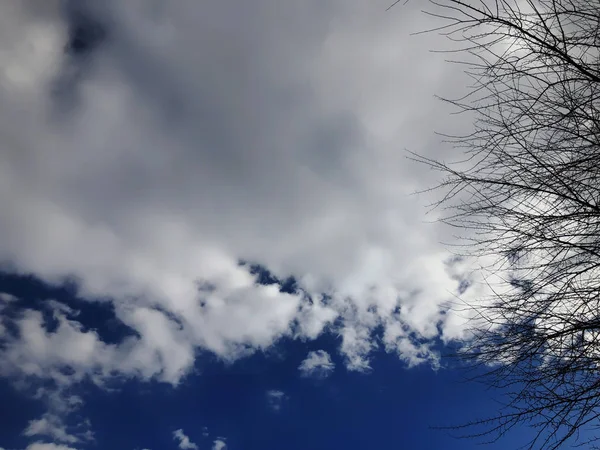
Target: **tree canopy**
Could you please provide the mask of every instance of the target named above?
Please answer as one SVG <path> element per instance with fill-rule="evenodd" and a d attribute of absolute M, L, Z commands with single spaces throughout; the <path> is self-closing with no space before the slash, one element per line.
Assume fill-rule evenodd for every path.
<path fill-rule="evenodd" d="M 487 427 L 480 436 L 494 440 L 519 423 L 535 426 L 536 434 L 528 448 L 554 449 L 569 441 L 590 444 L 600 438 L 593 430 L 600 425 L 600 156 L 600 2 L 596 0 L 431 0 L 427 13 L 443 21 L 437 30 L 460 45 L 459 58 L 472 82 L 468 95 L 458 99 L 446 99 L 462 111 L 475 117 L 472 134 L 445 137 L 464 150 L 465 158 L 455 164 L 413 155 L 418 160 L 441 172 L 445 177 L 437 188 L 443 193 L 438 204 L 445 212 L 444 221 L 460 230 L 469 257 L 494 259 L 482 269 L 501 277 L 506 288 L 490 286 L 491 298 L 470 306 L 478 311 L 471 338 L 461 353 L 465 359 L 485 366 L 492 385 L 509 389 L 512 397 L 497 417 L 468 425 Z"/>

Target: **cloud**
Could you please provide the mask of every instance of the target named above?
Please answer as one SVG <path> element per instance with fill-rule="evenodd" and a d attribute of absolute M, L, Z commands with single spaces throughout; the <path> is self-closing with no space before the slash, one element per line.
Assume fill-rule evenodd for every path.
<path fill-rule="evenodd" d="M 46 436 L 51 438 L 55 441 L 69 443 L 75 443 L 80 441 L 80 438 L 67 432 L 66 427 L 58 416 L 51 414 L 45 414 L 42 418 L 35 420 L 31 420 L 26 428 L 23 432 L 24 435 L 29 437 L 34 436 Z"/>
<path fill-rule="evenodd" d="M 31 444 L 24 450 L 77 450 L 73 448 L 68 446 L 51 443 L 44 443 L 38 442 L 36 443 Z"/>
<path fill-rule="evenodd" d="M 277 412 L 281 410 L 284 401 L 288 398 L 286 394 L 282 391 L 278 390 L 270 390 L 266 394 L 268 407 L 269 406 L 272 410 Z"/>
<path fill-rule="evenodd" d="M 17 301 L 17 298 L 13 295 L 8 293 L 2 292 L 0 292 L 0 303 L 1 307 L 6 304 L 11 303 Z"/>
<path fill-rule="evenodd" d="M 3 359 L 0 363 L 0 373 L 7 375 L 14 374 L 20 374 L 24 376 L 34 376 L 40 378 L 49 377 L 60 383 L 67 383 L 72 379 L 80 379 L 87 370 L 94 370 L 99 367 L 104 367 L 104 363 L 113 360 L 110 354 L 114 348 L 104 344 L 93 331 L 83 331 L 80 323 L 69 319 L 63 314 L 56 311 L 54 315 L 58 322 L 56 329 L 52 332 L 48 332 L 44 324 L 42 312 L 31 310 L 25 310 L 15 322 L 19 335 L 10 339 L 7 348 L 3 353 Z M 59 369 L 66 366 L 75 371 L 70 375 L 60 375 Z"/>
<path fill-rule="evenodd" d="M 309 352 L 306 358 L 300 363 L 299 369 L 302 375 L 307 377 L 324 378 L 328 377 L 335 370 L 335 364 L 332 362 L 331 357 L 325 350 L 318 350 Z"/>
<path fill-rule="evenodd" d="M 0 375 L 27 378 L 48 379 L 66 390 L 52 399 L 55 409 L 70 410 L 82 401 L 68 394 L 68 388 L 87 377 L 100 385 L 116 374 L 149 379 L 154 377 L 169 382 L 176 383 L 190 366 L 193 356 L 193 346 L 184 339 L 180 330 L 159 311 L 149 308 L 138 308 L 126 315 L 128 322 L 136 327 L 139 335 L 127 338 L 118 345 L 104 343 L 95 330 L 85 330 L 82 324 L 73 318 L 78 313 L 55 302 L 49 301 L 44 304 L 52 313 L 56 326 L 50 331 L 40 310 L 25 309 L 11 322 L 18 334 L 6 338 L 6 345 L 1 353 L 3 357 L 0 361 Z"/>
<path fill-rule="evenodd" d="M 15 303 L 17 299 L 14 295 L 8 294 L 9 293 L 0 292 L 0 314 L 11 304 Z M 5 325 L 6 319 L 0 317 L 0 339 L 4 337 L 4 335 L 7 331 Z"/>
<path fill-rule="evenodd" d="M 90 41 L 85 54 L 63 52 L 78 19 L 66 14 L 61 1 L 0 2 L 0 119 L 0 205 L 0 260 L 17 272 L 31 274 L 51 284 L 76 279 L 80 299 L 110 303 L 118 319 L 135 332 L 121 342 L 108 344 L 70 313 L 54 308 L 58 328 L 49 330 L 39 312 L 27 310 L 13 320 L 18 332 L 0 352 L 0 374 L 15 379 L 53 381 L 57 394 L 45 393 L 68 404 L 70 387 L 87 378 L 101 386 L 108 378 L 123 376 L 178 384 L 194 367 L 199 348 L 228 361 L 268 347 L 281 338 L 314 339 L 325 331 L 341 335 L 340 351 L 349 370 L 368 371 L 372 351 L 380 346 L 412 365 L 437 361 L 430 340 L 461 337 L 467 318 L 444 313 L 460 283 L 446 262 L 451 255 L 437 243 L 450 235 L 447 230 L 424 222 L 423 199 L 409 194 L 433 180 L 429 170 L 409 164 L 400 149 L 405 147 L 430 155 L 453 153 L 433 136 L 433 124 L 443 123 L 455 132 L 461 128 L 433 98 L 433 92 L 459 92 L 463 75 L 426 50 L 437 47 L 430 36 L 408 38 L 408 32 L 428 28 L 416 3 L 386 14 L 387 1 L 332 0 L 303 2 L 259 0 L 250 5 L 240 0 L 169 2 L 150 8 L 143 2 L 109 0 L 81 5 L 81 14 L 101 32 Z M 277 283 L 265 286 L 242 260 L 260 264 L 281 280 L 293 275 L 298 289 L 285 293 Z"/>
<path fill-rule="evenodd" d="M 213 443 L 213 445 L 212 450 L 223 450 L 227 448 L 226 442 L 222 439 L 216 439 Z"/>
<path fill-rule="evenodd" d="M 175 431 L 174 430 L 173 435 L 174 439 L 179 441 L 179 448 L 183 450 L 197 450 L 198 446 L 194 443 L 190 441 L 189 436 L 185 435 L 182 429 L 179 429 Z"/>

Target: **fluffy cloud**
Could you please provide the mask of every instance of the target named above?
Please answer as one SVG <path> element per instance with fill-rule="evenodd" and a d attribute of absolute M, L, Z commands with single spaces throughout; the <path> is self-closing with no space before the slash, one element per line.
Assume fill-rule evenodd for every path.
<path fill-rule="evenodd" d="M 178 337 L 177 332 L 163 314 L 149 308 L 138 308 L 132 313 L 131 320 L 140 322 L 139 330 L 142 336 L 129 338 L 118 345 L 110 345 L 103 342 L 95 331 L 83 329 L 80 323 L 58 309 L 53 309 L 53 316 L 57 324 L 53 331 L 48 331 L 41 311 L 26 309 L 14 322 L 19 334 L 8 338 L 0 366 L 0 374 L 11 376 L 32 377 L 40 379 L 48 378 L 65 388 L 87 377 L 100 383 L 106 378 L 115 373 L 149 378 L 155 376 L 166 381 L 175 382 L 182 374 L 177 372 L 187 370 L 193 357 L 192 346 Z M 65 399 L 67 403 L 73 399 Z M 64 368 L 70 369 L 65 373 Z M 145 327 L 152 327 L 151 331 Z"/>
<path fill-rule="evenodd" d="M 225 450 L 227 447 L 226 443 L 224 440 L 220 439 L 216 439 L 213 443 L 213 445 L 212 450 Z"/>
<path fill-rule="evenodd" d="M 73 448 L 63 445 L 56 444 L 52 443 L 44 443 L 38 442 L 36 443 L 31 444 L 24 450 L 77 450 Z"/>
<path fill-rule="evenodd" d="M 407 147 L 427 154 L 448 153 L 433 136 L 433 124 L 442 122 L 457 129 L 431 94 L 463 82 L 429 48 L 436 47 L 431 36 L 408 39 L 408 32 L 428 27 L 415 4 L 386 14 L 387 1 L 330 0 L 301 2 L 262 0 L 250 4 L 237 0 L 184 1 L 150 5 L 143 1 L 68 2 L 27 0 L 0 4 L 0 113 L 0 206 L 0 260 L 18 272 L 31 273 L 53 284 L 68 278 L 77 280 L 80 298 L 111 303 L 119 320 L 136 332 L 116 345 L 106 343 L 67 312 L 56 309 L 57 329 L 47 329 L 39 312 L 26 311 L 14 320 L 19 335 L 11 336 L 0 357 L 1 375 L 53 380 L 63 401 L 70 398 L 69 386 L 87 377 L 100 384 L 109 376 L 120 375 L 177 383 L 193 368 L 197 348 L 207 350 L 228 361 L 267 347 L 283 336 L 311 339 L 330 329 L 342 336 L 341 351 L 350 370 L 368 370 L 370 353 L 381 341 L 387 351 L 396 353 L 410 365 L 436 360 L 427 341 L 461 336 L 466 319 L 442 313 L 464 274 L 448 267 L 448 253 L 437 244 L 448 232 L 423 221 L 422 198 L 408 195 L 431 181 L 432 174 L 407 163 L 400 148 Z M 100 31 L 85 58 L 62 50 L 82 14 Z M 281 280 L 293 275 L 299 289 L 284 293 L 277 284 L 260 285 L 250 267 L 239 261 L 259 262 Z M 64 14 L 68 11 L 77 4 L 79 15 Z M 383 340 L 375 339 L 376 330 L 383 330 Z"/>
<path fill-rule="evenodd" d="M 197 450 L 198 446 L 194 443 L 190 441 L 189 436 L 185 435 L 182 429 L 177 429 L 179 430 L 174 431 L 173 435 L 174 439 L 179 441 L 178 445 L 180 449 L 185 450 Z"/>
<path fill-rule="evenodd" d="M 28 437 L 41 435 L 49 437 L 58 442 L 73 443 L 80 441 L 80 438 L 67 432 L 66 428 L 59 417 L 51 414 L 45 414 L 42 418 L 30 421 L 26 429 L 24 430 L 23 434 Z"/>
<path fill-rule="evenodd" d="M 331 357 L 325 350 L 318 350 L 309 352 L 306 358 L 300 363 L 299 369 L 303 376 L 309 376 L 319 378 L 326 378 L 332 373 L 335 368 L 335 364 L 332 362 Z"/>

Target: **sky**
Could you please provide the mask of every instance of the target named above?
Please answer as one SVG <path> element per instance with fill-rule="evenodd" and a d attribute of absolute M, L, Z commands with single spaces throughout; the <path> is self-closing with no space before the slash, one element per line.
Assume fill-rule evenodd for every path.
<path fill-rule="evenodd" d="M 253 0 L 176 0 L 7 0 L 0 3 L 0 405 L 0 448 L 8 450 L 136 449 L 368 449 L 372 448 L 467 449 L 477 445 L 430 428 L 460 423 L 497 412 L 499 393 L 465 381 L 462 371 L 441 355 L 468 335 L 469 313 L 450 306 L 458 300 L 472 303 L 484 297 L 486 286 L 472 264 L 448 250 L 454 233 L 436 222 L 438 211 L 428 211 L 431 194 L 414 194 L 439 182 L 438 174 L 407 159 L 407 150 L 447 161 L 461 155 L 434 133 L 469 130 L 469 116 L 457 116 L 434 95 L 460 96 L 469 82 L 459 68 L 431 49 L 446 49 L 449 43 L 437 34 L 411 35 L 438 25 L 414 3 L 391 8 L 385 0 Z M 526 436 L 524 430 L 502 441 L 502 449 Z"/>

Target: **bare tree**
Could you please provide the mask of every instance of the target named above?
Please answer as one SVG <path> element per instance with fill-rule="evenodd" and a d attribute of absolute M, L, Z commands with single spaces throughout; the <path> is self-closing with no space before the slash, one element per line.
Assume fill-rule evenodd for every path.
<path fill-rule="evenodd" d="M 461 60 L 474 83 L 466 97 L 447 101 L 475 117 L 473 134 L 446 138 L 464 150 L 466 158 L 458 163 L 446 163 L 414 154 L 415 158 L 446 175 L 438 188 L 444 193 L 438 205 L 446 211 L 445 222 L 462 230 L 468 255 L 494 259 L 485 269 L 503 278 L 504 287 L 491 286 L 494 292 L 483 304 L 472 305 L 479 315 L 473 330 L 473 339 L 466 343 L 461 357 L 485 367 L 490 384 L 510 390 L 509 400 L 497 417 L 468 424 L 481 431 L 466 434 L 496 440 L 516 425 L 529 424 L 537 430 L 527 448 L 557 449 L 567 442 L 582 444 L 589 448 L 600 435 L 594 432 L 600 421 L 600 0 L 430 0 L 430 15 L 442 20 L 442 26 L 435 29 L 460 44 Z"/>

